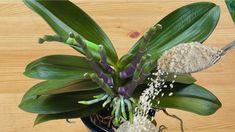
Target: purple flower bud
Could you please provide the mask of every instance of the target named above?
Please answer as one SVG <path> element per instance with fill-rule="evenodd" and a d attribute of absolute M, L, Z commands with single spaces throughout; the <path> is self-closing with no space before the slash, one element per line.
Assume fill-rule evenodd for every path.
<path fill-rule="evenodd" d="M 103 79 L 105 83 L 111 86 L 113 86 L 114 82 L 113 83 L 113 78 L 106 75 L 102 72 L 101 71 L 98 75 L 99 77 Z"/>
<path fill-rule="evenodd" d="M 113 69 L 109 66 L 110 67 L 107 67 L 108 72 L 113 73 Z"/>
<path fill-rule="evenodd" d="M 100 64 L 101 62 L 102 67 L 110 73 L 113 73 L 113 69 L 105 62 L 101 61 Z"/>
<path fill-rule="evenodd" d="M 139 50 L 138 52 L 133 59 L 130 64 L 129 66 L 128 64 L 128 66 L 124 71 L 120 72 L 120 78 L 124 78 L 122 79 L 126 78 L 131 77 L 135 71 L 138 63 L 139 63 L 144 54 L 145 54 L 146 50 Z"/>
<path fill-rule="evenodd" d="M 119 87 L 118 89 L 118 93 L 122 95 L 126 95 L 127 93 L 127 87 L 123 86 L 124 87 Z"/>
<path fill-rule="evenodd" d="M 120 78 L 126 78 L 131 77 L 134 72 L 136 68 L 136 66 L 133 66 L 131 63 L 130 66 L 125 70 L 121 72 L 120 73 Z"/>
<path fill-rule="evenodd" d="M 104 47 L 101 45 L 99 45 L 100 54 L 101 58 L 100 62 L 103 68 L 109 72 L 109 73 L 113 73 L 113 69 L 108 65 L 107 60 L 106 53 Z"/>

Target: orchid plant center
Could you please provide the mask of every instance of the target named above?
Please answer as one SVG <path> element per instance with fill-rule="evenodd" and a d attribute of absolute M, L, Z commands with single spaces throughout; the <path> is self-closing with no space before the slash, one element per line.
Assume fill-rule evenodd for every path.
<path fill-rule="evenodd" d="M 97 131 L 154 131 L 156 130 L 161 131 L 167 128 L 163 125 L 157 125 L 154 116 L 156 112 L 162 111 L 167 115 L 179 120 L 181 131 L 184 131 L 183 126 L 183 122 L 179 117 L 169 114 L 166 109 L 170 108 L 183 110 L 201 115 L 210 115 L 214 113 L 221 107 L 221 103 L 217 97 L 205 88 L 196 84 L 196 80 L 191 75 L 191 73 L 198 72 L 210 67 L 216 63 L 219 59 L 235 46 L 234 42 L 221 49 L 213 47 L 206 46 L 202 44 L 214 30 L 218 22 L 220 14 L 219 6 L 209 2 L 199 2 L 190 4 L 177 9 L 158 22 L 147 31 L 143 35 L 128 52 L 119 59 L 113 44 L 108 37 L 98 24 L 87 14 L 80 8 L 68 0 L 59 1 L 23 0 L 26 5 L 41 16 L 55 32 L 55 35 L 46 35 L 38 39 L 40 44 L 50 42 L 65 44 L 82 54 L 82 56 L 68 55 L 51 55 L 40 58 L 30 63 L 26 68 L 24 74 L 29 77 L 45 80 L 33 86 L 23 97 L 19 107 L 25 111 L 38 114 L 34 125 L 53 120 L 64 119 L 70 122 L 69 119 L 80 118 L 86 126 Z M 91 128 L 88 124 L 93 124 Z"/>
<path fill-rule="evenodd" d="M 113 109 L 112 114 L 115 118 L 114 119 L 114 125 L 118 125 L 122 119 L 127 120 L 126 107 L 128 108 L 129 118 L 132 123 L 133 119 L 133 111 L 137 104 L 135 100 L 132 97 L 134 91 L 136 87 L 144 82 L 156 65 L 156 61 L 149 61 L 150 55 L 146 53 L 148 49 L 146 48 L 149 41 L 154 33 L 162 28 L 159 24 L 152 28 L 143 36 L 144 40 L 140 46 L 138 51 L 130 62 L 125 69 L 121 69 L 121 70 L 113 68 L 107 63 L 106 53 L 102 45 L 99 45 L 100 61 L 97 63 L 92 55 L 91 51 L 89 51 L 87 47 L 87 43 L 81 39 L 78 35 L 76 37 L 72 32 L 69 39 L 75 39 L 73 46 L 79 46 L 75 44 L 78 44 L 82 48 L 86 56 L 89 63 L 92 67 L 96 73 L 90 74 L 86 73 L 83 75 L 87 78 L 92 80 L 98 84 L 107 94 L 102 94 L 94 97 L 95 99 L 87 101 L 80 101 L 77 103 L 88 105 L 96 103 L 105 100 L 103 104 L 104 109 L 108 104 Z M 45 38 L 42 40 L 47 41 Z M 126 80 L 129 79 L 130 81 Z"/>

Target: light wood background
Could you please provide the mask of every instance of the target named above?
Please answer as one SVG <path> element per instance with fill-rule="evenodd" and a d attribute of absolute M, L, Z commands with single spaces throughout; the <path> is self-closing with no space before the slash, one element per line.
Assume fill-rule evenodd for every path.
<path fill-rule="evenodd" d="M 69 124 L 62 120 L 39 125 L 33 128 L 34 114 L 27 113 L 21 110 L 17 107 L 24 92 L 40 80 L 30 79 L 22 75 L 26 64 L 40 57 L 53 54 L 78 54 L 73 50 L 66 46 L 58 44 L 38 45 L 37 38 L 45 34 L 54 34 L 49 27 L 40 17 L 30 10 L 19 0 L 1 0 L 0 3 L 0 132 L 86 132 L 87 130 L 78 118 L 75 124 Z M 131 38 L 130 35 L 133 32 L 139 32 L 142 34 L 151 26 L 173 10 L 186 4 L 194 2 L 198 2 L 198 0 L 77 0 L 75 2 L 98 22 L 104 30 L 110 37 L 113 42 L 115 47 L 118 51 L 119 57 L 125 53 L 139 38 Z M 235 71 L 234 67 L 235 63 L 235 51 L 232 51 L 216 65 L 206 71 L 198 73 L 194 75 L 197 79 L 199 84 L 206 87 L 216 95 L 223 103 L 223 107 L 213 115 L 205 117 L 190 113 L 176 110 L 169 111 L 178 115 L 184 120 L 186 131 L 191 132 L 231 132 L 235 131 L 235 105 L 234 101 L 235 91 L 234 86 L 235 80 Z M 235 39 L 235 25 L 233 24 L 223 0 L 210 0 L 221 6 L 222 11 L 220 21 L 216 29 L 211 36 L 205 43 L 211 45 L 218 47 L 222 47 L 226 44 Z M 178 121 L 165 116 L 161 112 L 157 115 L 159 124 L 164 124 L 168 126 L 168 132 L 174 132 L 179 131 L 179 125 Z"/>

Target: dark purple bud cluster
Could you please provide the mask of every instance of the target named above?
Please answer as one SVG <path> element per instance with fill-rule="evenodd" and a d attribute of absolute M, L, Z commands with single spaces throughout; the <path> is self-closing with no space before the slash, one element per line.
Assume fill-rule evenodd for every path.
<path fill-rule="evenodd" d="M 132 79 L 129 83 L 128 82 L 125 86 L 119 87 L 118 92 L 126 98 L 130 98 L 132 95 L 137 86 L 143 83 L 146 78 L 147 77 L 149 76 L 151 71 L 143 71 L 139 74 L 141 75 L 136 79 Z M 153 69 L 152 67 L 151 69 Z"/>
<path fill-rule="evenodd" d="M 103 46 L 101 45 L 99 45 L 100 50 L 99 48 L 100 52 L 101 59 L 100 62 L 101 66 L 105 69 L 103 70 L 107 70 L 109 73 L 113 73 L 114 72 L 111 66 L 108 65 L 107 60 L 106 53 Z"/>
<path fill-rule="evenodd" d="M 88 50 L 86 42 L 82 40 L 82 38 L 78 35 L 74 36 L 74 35 L 72 32 L 70 35 L 71 38 L 74 38 L 83 50 L 87 58 L 87 59 L 91 66 L 97 74 L 98 76 L 104 80 L 104 82 L 110 86 L 113 86 L 114 85 L 113 78 L 104 73 L 102 69 L 99 65 L 101 65 L 105 67 L 111 68 L 108 64 L 106 58 L 106 54 L 103 48 L 102 47 L 100 51 L 101 61 L 104 64 L 97 64 L 97 63 L 94 58 L 91 52 Z"/>
<path fill-rule="evenodd" d="M 157 25 L 153 27 L 143 36 L 143 40 L 144 40 L 140 45 L 138 51 L 131 62 L 127 67 L 127 68 L 120 72 L 120 78 L 122 79 L 132 77 L 132 80 L 124 86 L 120 87 L 119 86 L 118 92 L 126 98 L 127 98 L 131 97 L 135 89 L 138 85 L 143 83 L 143 82 L 150 73 L 153 68 L 156 66 L 151 64 L 155 63 L 151 61 L 149 61 L 151 56 L 150 55 L 146 55 L 147 50 L 147 45 L 150 41 L 152 37 L 155 33 L 157 30 L 161 29 L 161 25 Z"/>
<path fill-rule="evenodd" d="M 158 24 L 157 25 L 151 28 L 150 29 L 148 32 L 147 31 L 143 37 L 143 41 L 140 45 L 138 51 L 131 62 L 126 69 L 120 72 L 120 78 L 128 78 L 132 76 L 136 69 L 137 65 L 140 61 L 143 56 L 144 56 L 148 49 L 147 50 L 147 46 L 150 41 L 152 37 L 156 32 L 158 30 L 162 28 L 162 26 Z"/>
<path fill-rule="evenodd" d="M 140 46 L 140 47 L 137 53 L 134 57 L 133 59 L 126 69 L 120 72 L 120 78 L 124 79 L 125 78 L 131 77 L 136 69 L 137 65 L 143 56 L 146 52 L 147 50 L 146 45 L 147 47 L 147 43 L 143 44 L 146 46 Z"/>
<path fill-rule="evenodd" d="M 120 79 L 126 79 L 132 77 L 130 81 L 126 84 L 123 86 L 121 86 L 116 89 L 118 93 L 122 95 L 126 98 L 130 98 L 132 95 L 136 87 L 144 82 L 145 78 L 149 76 L 151 71 L 155 66 L 152 61 L 149 61 L 152 55 L 146 54 L 148 49 L 147 46 L 150 41 L 152 37 L 158 29 L 162 29 L 160 25 L 157 25 L 153 27 L 143 36 L 143 40 L 142 42 L 139 46 L 137 52 L 128 66 L 122 71 L 118 74 Z M 94 81 L 98 84 L 109 94 L 114 94 L 112 87 L 114 86 L 114 81 L 112 75 L 116 75 L 114 70 L 113 69 L 107 62 L 107 56 L 104 48 L 103 45 L 99 45 L 99 49 L 98 50 L 100 56 L 100 60 L 98 63 L 95 59 L 91 51 L 89 51 L 87 43 L 78 35 L 75 36 L 72 32 L 69 38 L 73 38 L 81 49 L 82 49 L 89 63 L 96 73 L 96 75 L 92 75 L 91 77 L 93 81 Z"/>
<path fill-rule="evenodd" d="M 87 74 L 83 75 L 87 78 L 90 78 L 91 79 L 99 85 L 109 96 L 114 97 L 115 94 L 114 93 L 112 89 L 108 84 L 103 81 L 105 80 L 100 78 L 96 75 L 98 74 L 93 73 L 91 74 Z"/>

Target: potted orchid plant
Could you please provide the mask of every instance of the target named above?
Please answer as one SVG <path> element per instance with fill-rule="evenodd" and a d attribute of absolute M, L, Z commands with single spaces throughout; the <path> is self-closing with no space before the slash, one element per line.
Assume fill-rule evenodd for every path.
<path fill-rule="evenodd" d="M 159 63 L 158 61 L 165 52 L 183 43 L 190 44 L 194 42 L 202 43 L 208 38 L 215 28 L 218 22 L 220 14 L 219 6 L 209 2 L 200 2 L 187 5 L 177 9 L 166 16 L 158 22 L 145 33 L 124 56 L 119 59 L 114 47 L 108 37 L 98 24 L 81 9 L 71 2 L 66 0 L 60 1 L 23 0 L 26 5 L 41 16 L 55 32 L 55 35 L 46 35 L 38 39 L 40 44 L 50 42 L 58 42 L 58 44 L 65 44 L 82 54 L 82 56 L 66 55 L 51 55 L 40 58 L 27 65 L 24 73 L 27 77 L 45 80 L 35 85 L 25 93 L 19 106 L 23 110 L 32 113 L 38 114 L 34 125 L 53 120 L 62 119 L 69 121 L 73 118 L 79 118 L 93 131 L 114 131 L 120 127 L 126 121 L 133 123 L 135 117 L 135 113 L 137 108 L 141 109 L 142 105 L 138 103 L 141 95 L 149 86 L 154 80 L 152 76 L 159 70 L 157 67 Z M 205 88 L 196 84 L 196 79 L 191 76 L 189 71 L 184 73 L 167 73 L 167 77 L 164 78 L 164 83 L 170 85 L 164 85 L 164 89 L 151 100 L 151 109 L 148 109 L 147 117 L 153 124 L 157 125 L 154 119 L 150 119 L 157 111 L 162 110 L 165 114 L 180 120 L 181 122 L 181 129 L 183 132 L 182 120 L 176 116 L 170 114 L 165 110 L 169 108 L 182 110 L 206 116 L 213 114 L 221 107 L 221 103 L 216 96 Z M 159 131 L 163 130 L 164 126 L 159 126 Z"/>

